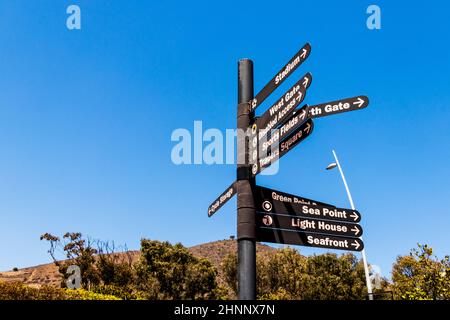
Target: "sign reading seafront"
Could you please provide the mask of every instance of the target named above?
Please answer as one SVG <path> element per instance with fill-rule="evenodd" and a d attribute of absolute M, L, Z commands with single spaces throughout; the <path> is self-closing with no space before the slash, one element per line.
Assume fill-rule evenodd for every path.
<path fill-rule="evenodd" d="M 256 233 L 258 241 L 267 242 L 288 244 L 335 249 L 354 251 L 362 251 L 364 247 L 363 242 L 358 238 L 340 237 L 322 234 L 317 234 L 305 232 L 293 231 L 262 227 L 257 227 Z"/>

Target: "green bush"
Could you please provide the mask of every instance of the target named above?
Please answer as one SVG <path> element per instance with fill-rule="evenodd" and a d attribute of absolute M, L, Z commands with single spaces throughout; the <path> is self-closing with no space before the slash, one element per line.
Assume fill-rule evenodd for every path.
<path fill-rule="evenodd" d="M 31 287 L 19 282 L 6 282 L 0 281 L 0 300 L 120 300 L 120 298 L 112 295 L 108 295 L 91 292 L 81 289 L 75 290 L 55 288 L 49 286 L 45 286 L 38 288 Z"/>

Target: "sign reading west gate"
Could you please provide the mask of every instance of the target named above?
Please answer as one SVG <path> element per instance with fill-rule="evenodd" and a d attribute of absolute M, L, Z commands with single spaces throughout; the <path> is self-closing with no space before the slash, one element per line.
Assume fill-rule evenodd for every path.
<path fill-rule="evenodd" d="M 345 99 L 335 101 L 321 104 L 312 106 L 310 106 L 309 113 L 309 117 L 316 118 L 336 114 L 351 111 L 362 109 L 368 106 L 369 102 L 368 97 L 364 96 L 356 96 L 356 97 Z"/>
<path fill-rule="evenodd" d="M 311 119 L 308 119 L 301 125 L 289 135 L 277 146 L 269 150 L 268 154 L 264 156 L 260 155 L 256 163 L 252 167 L 252 172 L 253 176 L 255 176 L 275 162 L 309 136 L 313 129 L 313 123 Z"/>
<path fill-rule="evenodd" d="M 259 130 L 259 136 L 260 138 L 268 133 L 271 129 L 275 128 L 280 124 L 288 117 L 303 100 L 305 96 L 306 90 L 311 83 L 312 79 L 312 75 L 308 73 L 295 84 L 278 100 L 263 114 L 256 121 L 256 125 Z"/>
<path fill-rule="evenodd" d="M 256 96 L 251 103 L 251 110 L 254 110 L 285 80 L 306 60 L 309 55 L 311 51 L 311 47 L 309 43 L 308 43 L 303 46 L 279 72 L 274 76 Z"/>
<path fill-rule="evenodd" d="M 304 232 L 292 231 L 271 228 L 261 227 L 256 228 L 257 241 L 265 242 L 289 244 L 334 249 L 354 251 L 362 251 L 364 247 L 363 243 L 359 238 L 341 237 Z"/>
<path fill-rule="evenodd" d="M 261 212 L 257 212 L 256 221 L 256 227 L 267 227 L 292 231 L 303 231 L 313 233 L 330 234 L 339 236 L 358 237 L 362 236 L 363 230 L 358 224 L 349 223 L 318 219 L 303 218 L 295 216 L 289 215 L 272 214 Z"/>

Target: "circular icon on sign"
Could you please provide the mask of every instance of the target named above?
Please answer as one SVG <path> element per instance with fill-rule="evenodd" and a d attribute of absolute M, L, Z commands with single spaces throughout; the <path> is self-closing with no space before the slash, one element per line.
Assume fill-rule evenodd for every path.
<path fill-rule="evenodd" d="M 254 125 L 253 123 L 252 130 L 252 134 L 256 134 L 257 128 L 256 122 Z"/>
<path fill-rule="evenodd" d="M 258 165 L 257 164 L 253 164 L 252 169 L 252 173 L 255 175 L 257 173 L 258 169 Z"/>
<path fill-rule="evenodd" d="M 262 208 L 266 211 L 271 211 L 272 209 L 272 204 L 268 201 L 264 201 L 262 204 Z"/>
<path fill-rule="evenodd" d="M 257 159 L 257 150 L 254 150 L 252 155 L 252 159 L 255 160 Z"/>
<path fill-rule="evenodd" d="M 254 137 L 252 141 L 253 148 L 256 148 L 257 144 L 257 137 Z"/>
<path fill-rule="evenodd" d="M 265 215 L 264 217 L 263 215 L 262 221 L 265 226 L 271 226 L 273 222 L 273 220 L 271 216 L 267 215 Z"/>

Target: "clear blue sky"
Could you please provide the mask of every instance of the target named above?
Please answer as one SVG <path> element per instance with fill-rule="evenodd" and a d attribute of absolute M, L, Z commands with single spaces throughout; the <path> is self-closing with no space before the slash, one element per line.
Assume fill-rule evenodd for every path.
<path fill-rule="evenodd" d="M 253 59 L 255 64 L 255 91 L 259 90 L 306 41 L 312 44 L 312 52 L 308 60 L 258 110 L 263 110 L 306 72 L 311 72 L 314 79 L 304 102 L 313 104 L 364 94 L 370 97 L 370 107 L 360 111 L 317 119 L 312 135 L 282 159 L 280 171 L 276 176 L 257 178 L 260 185 L 345 207 L 349 206 L 338 171 L 325 172 L 335 147 L 345 172 L 357 207 L 363 215 L 364 238 L 369 262 L 380 266 L 387 277 L 397 254 L 407 254 L 418 242 L 430 244 L 439 256 L 450 253 L 450 164 L 450 75 L 448 2 L 374 1 L 219 1 L 106 1 L 2 0 L 0 8 L 0 271 L 49 262 L 46 243 L 39 242 L 40 233 L 49 232 L 60 235 L 67 231 L 79 231 L 92 237 L 126 244 L 136 250 L 142 237 L 181 243 L 187 246 L 227 238 L 235 233 L 235 199 L 212 218 L 207 218 L 206 207 L 235 179 L 235 167 L 231 165 L 174 166 L 171 161 L 171 132 L 177 128 L 192 129 L 194 120 L 202 120 L 204 128 L 233 129 L 236 120 L 237 60 L 244 57 Z M 71 4 L 80 5 L 82 12 L 82 31 L 69 31 L 66 27 L 66 7 Z M 366 26 L 366 8 L 374 2 L 382 9 L 382 30 L 369 30 Z M 323 253 L 328 250 L 298 247 L 303 254 Z"/>

